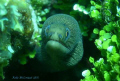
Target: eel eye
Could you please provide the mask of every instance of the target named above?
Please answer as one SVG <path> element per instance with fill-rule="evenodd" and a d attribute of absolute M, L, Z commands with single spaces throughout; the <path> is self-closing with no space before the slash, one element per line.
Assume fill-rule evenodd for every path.
<path fill-rule="evenodd" d="M 48 33 L 50 26 L 49 24 L 45 29 L 45 35 L 48 36 Z"/>
<path fill-rule="evenodd" d="M 66 31 L 66 37 L 68 37 L 69 33 L 70 32 Z"/>
<path fill-rule="evenodd" d="M 69 38 L 70 34 L 70 32 L 68 28 L 66 28 L 66 40 Z"/>

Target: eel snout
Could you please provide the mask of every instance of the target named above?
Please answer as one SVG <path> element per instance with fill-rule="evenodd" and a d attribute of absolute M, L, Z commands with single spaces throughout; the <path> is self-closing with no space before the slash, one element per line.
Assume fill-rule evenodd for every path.
<path fill-rule="evenodd" d="M 65 55 L 69 53 L 69 49 L 67 48 L 58 41 L 53 40 L 49 40 L 46 45 L 46 49 L 47 53 L 52 54 L 50 53 L 60 54 L 58 53 Z"/>

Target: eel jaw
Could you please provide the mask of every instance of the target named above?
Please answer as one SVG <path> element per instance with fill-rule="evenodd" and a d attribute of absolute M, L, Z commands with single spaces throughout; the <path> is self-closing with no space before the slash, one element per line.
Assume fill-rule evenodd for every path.
<path fill-rule="evenodd" d="M 58 41 L 53 40 L 49 40 L 46 45 L 46 47 L 45 47 L 48 54 L 53 54 L 51 53 L 56 54 L 60 54 L 60 56 L 64 56 L 70 52 L 71 51 Z"/>

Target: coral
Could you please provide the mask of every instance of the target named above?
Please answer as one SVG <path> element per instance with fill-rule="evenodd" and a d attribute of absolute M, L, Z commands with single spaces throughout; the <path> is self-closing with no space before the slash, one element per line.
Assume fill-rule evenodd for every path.
<path fill-rule="evenodd" d="M 9 64 L 9 59 L 13 58 L 12 57 L 12 53 L 13 55 L 14 51 L 11 46 L 10 39 L 10 35 L 5 33 L 1 33 L 0 36 L 0 80 L 4 79 L 5 78 L 3 74 L 3 68 Z"/>
<path fill-rule="evenodd" d="M 119 19 L 118 13 L 119 14 L 118 4 L 119 4 L 118 0 L 104 0 L 102 3 L 102 5 L 92 0 L 91 1 L 91 5 L 94 5 L 91 7 L 94 7 L 94 10 L 91 10 L 89 16 L 94 19 L 94 20 L 97 24 L 99 22 L 103 22 L 103 24 L 101 26 L 101 28 L 97 27 L 94 28 L 93 33 L 98 35 L 100 37 L 96 39 L 95 40 L 95 44 L 97 48 L 101 51 L 101 57 L 98 61 L 94 61 L 94 58 L 92 57 L 89 58 L 90 63 L 92 63 L 94 67 L 92 68 L 93 72 L 93 74 L 86 76 L 85 75 L 85 79 L 80 80 L 83 81 L 92 81 L 90 80 L 95 81 L 119 81 L 120 79 L 120 56 L 119 52 L 120 42 L 119 36 L 120 32 Z M 88 73 L 87 71 L 86 74 Z"/>
<path fill-rule="evenodd" d="M 37 24 L 39 28 L 42 28 L 43 24 L 43 23 L 46 19 L 47 12 L 48 14 L 50 10 L 50 6 L 48 9 L 48 5 L 51 5 L 52 1 L 46 0 L 31 0 L 30 2 L 34 9 L 36 14 L 37 20 Z M 47 5 L 47 7 L 43 7 L 46 6 Z"/>
<path fill-rule="evenodd" d="M 31 50 L 32 47 L 35 47 L 31 44 L 33 43 L 40 40 L 38 40 L 35 38 L 39 37 L 35 35 L 36 33 L 39 34 L 39 30 L 36 21 L 36 16 L 34 11 L 31 5 L 24 0 L 0 0 L 0 80 L 4 79 L 4 77 L 3 72 L 4 74 L 3 68 L 9 64 L 9 60 L 12 59 L 14 62 L 14 59 L 20 60 L 21 65 L 22 64 L 26 64 L 27 57 L 32 58 L 34 58 L 35 54 L 35 51 Z M 22 52 L 22 53 L 20 52 L 21 50 Z M 40 35 L 39 38 L 40 39 Z M 18 4 L 19 3 L 21 4 Z M 26 50 L 23 50 L 24 49 Z"/>

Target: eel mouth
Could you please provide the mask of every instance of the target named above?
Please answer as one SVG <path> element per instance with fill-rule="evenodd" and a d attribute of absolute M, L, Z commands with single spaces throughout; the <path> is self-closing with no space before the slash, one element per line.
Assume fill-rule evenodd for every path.
<path fill-rule="evenodd" d="M 69 53 L 69 49 L 63 45 L 63 44 L 58 41 L 54 40 L 49 40 L 46 44 L 46 51 L 49 53 L 59 53 L 57 52 L 62 53 L 66 54 Z"/>

